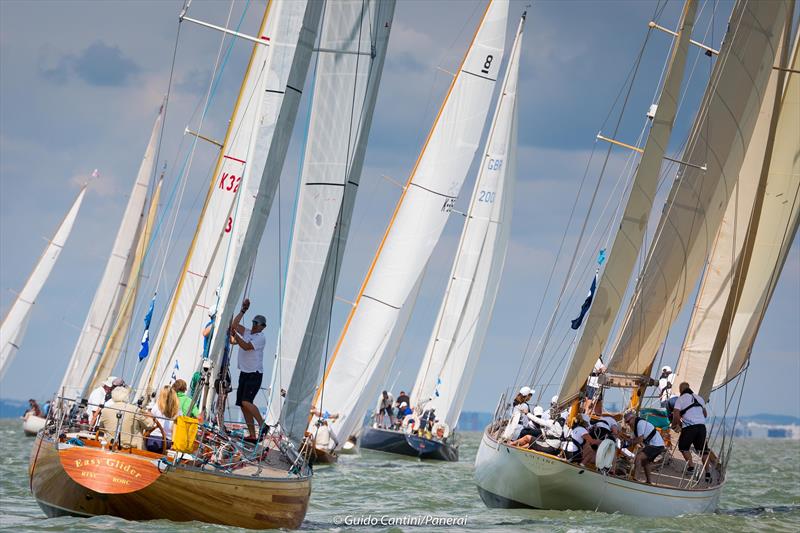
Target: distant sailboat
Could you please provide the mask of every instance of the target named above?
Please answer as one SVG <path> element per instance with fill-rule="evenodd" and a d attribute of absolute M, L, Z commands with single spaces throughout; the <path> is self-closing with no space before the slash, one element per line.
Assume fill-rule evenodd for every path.
<path fill-rule="evenodd" d="M 314 407 L 317 412 L 339 415 L 328 423 L 342 445 L 362 424 L 364 414 L 392 362 L 426 264 L 441 235 L 476 152 L 489 109 L 503 54 L 507 22 L 508 0 L 496 0 L 488 3 L 469 48 L 460 65 L 394 212 L 334 350 L 314 399 Z"/>
<path fill-rule="evenodd" d="M 461 236 L 444 296 L 410 399 L 416 413 L 417 423 L 424 412 L 434 413 L 438 421 L 430 435 L 425 433 L 415 434 L 404 429 L 390 429 L 373 426 L 363 430 L 360 444 L 362 448 L 432 459 L 458 460 L 458 447 L 454 431 L 482 349 L 503 269 L 509 237 L 516 169 L 517 91 L 521 47 L 525 18 L 524 13 L 518 27 L 472 195 Z M 442 434 L 436 435 L 439 427 Z"/>
<path fill-rule="evenodd" d="M 86 192 L 86 186 L 84 186 L 59 226 L 22 289 L 11 306 L 0 327 L 0 380 L 4 378 L 5 373 L 21 345 L 36 300 L 59 256 L 69 236 Z M 23 423 L 23 429 L 26 435 L 33 436 L 44 424 L 44 418 L 33 415 L 28 415 Z"/>
<path fill-rule="evenodd" d="M 729 230 L 721 222 L 734 190 L 746 181 L 761 181 L 746 226 L 740 259 L 712 264 L 706 269 L 705 287 L 719 286 L 718 279 L 731 279 L 729 289 L 715 292 L 722 297 L 723 313 L 705 314 L 706 306 L 696 308 L 693 324 L 705 323 L 704 349 L 683 350 L 678 367 L 682 378 L 697 382 L 699 394 L 708 400 L 711 390 L 707 383 L 718 373 L 719 351 L 732 342 L 736 352 L 748 354 L 797 225 L 796 201 L 800 179 L 800 126 L 797 120 L 798 77 L 796 47 L 790 68 L 786 44 L 791 34 L 793 2 L 736 1 L 729 26 L 684 155 L 640 273 L 635 269 L 652 205 L 661 162 L 673 122 L 696 5 L 694 0 L 687 0 L 655 116 L 642 155 L 616 238 L 559 393 L 559 407 L 570 407 L 570 419 L 575 417 L 586 392 L 586 382 L 599 353 L 612 353 L 607 372 L 599 381 L 600 387 L 630 392 L 629 408 L 640 413 L 651 372 L 670 327 L 693 291 L 705 262 Z M 692 473 L 675 449 L 667 447 L 648 484 L 610 470 L 616 447 L 609 446 L 606 465 L 581 465 L 555 455 L 510 445 L 501 435 L 508 421 L 501 417 L 485 430 L 476 460 L 475 477 L 483 501 L 490 507 L 532 507 L 542 509 L 581 509 L 649 516 L 668 516 L 715 511 L 725 479 L 733 428 L 720 423 L 716 463 L 709 462 Z M 773 212 L 767 213 L 769 197 L 764 190 L 784 191 L 793 197 L 788 206 L 772 199 Z M 737 309 L 748 310 L 741 318 L 750 334 L 740 336 L 732 326 Z M 623 318 L 617 342 L 607 349 L 612 323 L 617 315 Z M 752 250 L 760 241 L 768 249 L 763 262 L 752 260 Z M 637 280 L 627 310 L 621 304 L 630 278 Z M 746 358 L 724 368 L 728 380 L 740 371 Z M 687 336 L 687 344 L 699 345 L 696 327 Z M 774 190 L 762 184 L 776 181 Z M 702 290 L 698 302 L 706 299 Z"/>

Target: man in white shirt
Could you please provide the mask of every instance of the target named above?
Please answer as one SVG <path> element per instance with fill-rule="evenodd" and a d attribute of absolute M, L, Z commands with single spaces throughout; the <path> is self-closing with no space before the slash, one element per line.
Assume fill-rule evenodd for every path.
<path fill-rule="evenodd" d="M 634 459 L 634 468 L 633 475 L 635 480 L 637 469 L 641 467 L 644 470 L 646 482 L 651 484 L 650 469 L 652 463 L 665 449 L 665 444 L 661 436 L 654 425 L 647 420 L 637 417 L 635 410 L 629 410 L 624 413 L 624 420 L 632 430 L 634 438 L 627 443 L 627 447 L 642 443 L 644 445 L 643 449 L 639 450 Z"/>
<path fill-rule="evenodd" d="M 94 427 L 100 414 L 100 411 L 107 401 L 111 400 L 112 390 L 117 387 L 125 384 L 123 379 L 112 376 L 109 376 L 102 384 L 91 392 L 87 401 L 87 414 L 90 419 L 90 427 Z"/>
<path fill-rule="evenodd" d="M 672 429 L 680 433 L 678 448 L 687 462 L 687 472 L 692 473 L 694 468 L 690 449 L 693 445 L 695 449 L 702 457 L 705 463 L 709 453 L 706 439 L 707 435 L 706 422 L 707 412 L 703 398 L 693 393 L 688 383 L 684 382 L 679 385 L 680 395 L 675 403 L 674 409 L 672 413 Z"/>
<path fill-rule="evenodd" d="M 658 386 L 660 397 L 661 406 L 666 409 L 669 398 L 672 396 L 672 387 L 674 382 L 675 376 L 670 366 L 664 366 L 658 381 Z"/>
<path fill-rule="evenodd" d="M 250 442 L 257 442 L 267 429 L 260 411 L 254 403 L 256 395 L 260 389 L 263 377 L 263 352 L 266 342 L 263 332 L 266 326 L 266 318 L 261 315 L 256 315 L 253 319 L 251 329 L 246 328 L 239 323 L 250 306 L 250 300 L 245 298 L 239 314 L 234 317 L 230 329 L 231 343 L 239 346 L 238 355 L 238 367 L 240 371 L 239 381 L 237 390 L 236 405 L 241 408 L 249 434 L 244 440 Z M 254 420 L 258 422 L 259 432 L 255 430 Z"/>

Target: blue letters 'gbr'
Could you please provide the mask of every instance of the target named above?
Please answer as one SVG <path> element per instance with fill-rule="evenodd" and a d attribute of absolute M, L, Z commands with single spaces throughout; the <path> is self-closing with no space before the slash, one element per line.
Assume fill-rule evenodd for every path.
<path fill-rule="evenodd" d="M 500 169 L 502 165 L 503 161 L 502 159 L 495 159 L 489 158 L 488 163 L 488 170 L 491 170 L 496 171 Z"/>

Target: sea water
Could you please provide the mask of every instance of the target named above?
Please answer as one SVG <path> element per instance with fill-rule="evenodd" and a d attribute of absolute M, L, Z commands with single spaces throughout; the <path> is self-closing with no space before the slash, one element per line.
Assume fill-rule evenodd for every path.
<path fill-rule="evenodd" d="M 451 530 L 479 532 L 524 530 L 535 531 L 687 531 L 700 532 L 777 531 L 800 532 L 800 442 L 784 440 L 741 440 L 736 443 L 726 486 L 723 490 L 719 513 L 655 519 L 588 512 L 487 509 L 479 498 L 473 479 L 473 466 L 480 433 L 462 434 L 459 463 L 422 461 L 378 452 L 362 451 L 361 456 L 343 456 L 338 465 L 315 468 L 310 506 L 302 530 L 340 531 L 358 530 L 419 532 Z M 194 522 L 178 523 L 166 521 L 132 522 L 112 517 L 75 518 L 67 517 L 47 519 L 31 496 L 27 474 L 28 461 L 34 439 L 23 436 L 20 420 L 0 420 L 0 444 L 4 453 L 0 457 L 0 531 L 97 531 L 146 532 L 231 531 L 237 529 Z"/>

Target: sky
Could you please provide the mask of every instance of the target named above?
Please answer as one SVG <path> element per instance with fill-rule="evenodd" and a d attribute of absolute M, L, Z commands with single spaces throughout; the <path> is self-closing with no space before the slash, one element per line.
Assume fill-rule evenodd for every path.
<path fill-rule="evenodd" d="M 4 316 L 66 210 L 94 168 L 98 169 L 70 238 L 36 304 L 23 345 L 0 385 L 0 398 L 48 397 L 60 382 L 103 269 L 156 114 L 172 78 L 169 106 L 158 165 L 166 164 L 164 191 L 171 191 L 191 141 L 183 129 L 196 129 L 221 39 L 220 33 L 188 23 L 177 25 L 181 2 L 168 0 L 125 2 L 26 2 L 0 1 L 0 312 Z M 520 67 L 518 165 L 511 240 L 492 322 L 464 410 L 492 411 L 503 391 L 519 379 L 536 358 L 524 351 L 530 337 L 535 345 L 555 304 L 554 287 L 562 283 L 569 253 L 561 255 L 551 289 L 544 291 L 560 245 L 572 251 L 578 231 L 574 223 L 565 231 L 582 176 L 597 180 L 606 146 L 596 146 L 595 134 L 614 131 L 620 108 L 617 98 L 645 41 L 642 61 L 615 136 L 631 144 L 638 139 L 672 41 L 667 35 L 646 27 L 659 5 L 643 0 L 618 2 L 536 2 L 529 9 Z M 348 302 L 355 296 L 401 191 L 395 182 L 405 182 L 484 6 L 484 1 L 460 0 L 434 2 L 399 0 L 337 296 Z M 741 407 L 742 415 L 766 412 L 800 416 L 800 255 L 796 238 L 756 343 Z M 251 292 L 252 309 L 268 317 L 267 346 L 274 346 L 279 320 L 279 301 L 302 146 L 302 127 L 296 127 L 281 179 L 278 204 L 263 236 Z M 463 222 L 455 215 L 449 222 L 427 270 L 423 287 L 387 387 L 410 390 L 433 326 Z M 153 324 L 158 324 L 193 231 L 214 160 L 214 146 L 202 143 L 196 147 L 168 254 L 146 265 L 145 293 L 160 292 Z M 234 44 L 201 131 L 210 138 L 222 139 L 251 47 L 240 40 Z M 245 2 L 193 2 L 190 16 L 221 25 L 242 21 L 241 32 L 255 33 L 265 2 Z M 675 155 L 690 126 L 710 70 L 710 60 L 693 49 L 688 60 L 691 69 L 670 150 Z M 604 229 L 618 202 L 617 178 L 629 170 L 627 152 L 612 150 L 598 198 L 602 214 L 589 221 L 597 243 L 609 238 Z M 587 252 L 567 293 L 570 297 L 556 323 L 554 337 L 563 338 L 590 282 L 593 257 Z M 702 4 L 694 38 L 718 47 L 732 3 Z M 139 302 L 128 353 L 117 373 L 131 376 L 145 303 Z M 674 363 L 689 315 L 684 312 L 669 337 L 664 361 Z M 682 3 L 670 1 L 658 13 L 659 24 L 675 28 Z M 511 2 L 507 50 L 526 2 Z M 347 305 L 336 304 L 332 321 L 334 337 L 346 317 Z M 475 177 L 474 164 L 455 209 L 464 209 Z M 545 397 L 555 392 L 561 351 L 553 349 L 554 380 Z M 307 96 L 301 104 L 297 124 L 303 124 L 309 110 Z M 577 212 L 584 216 L 588 198 L 577 199 Z"/>

